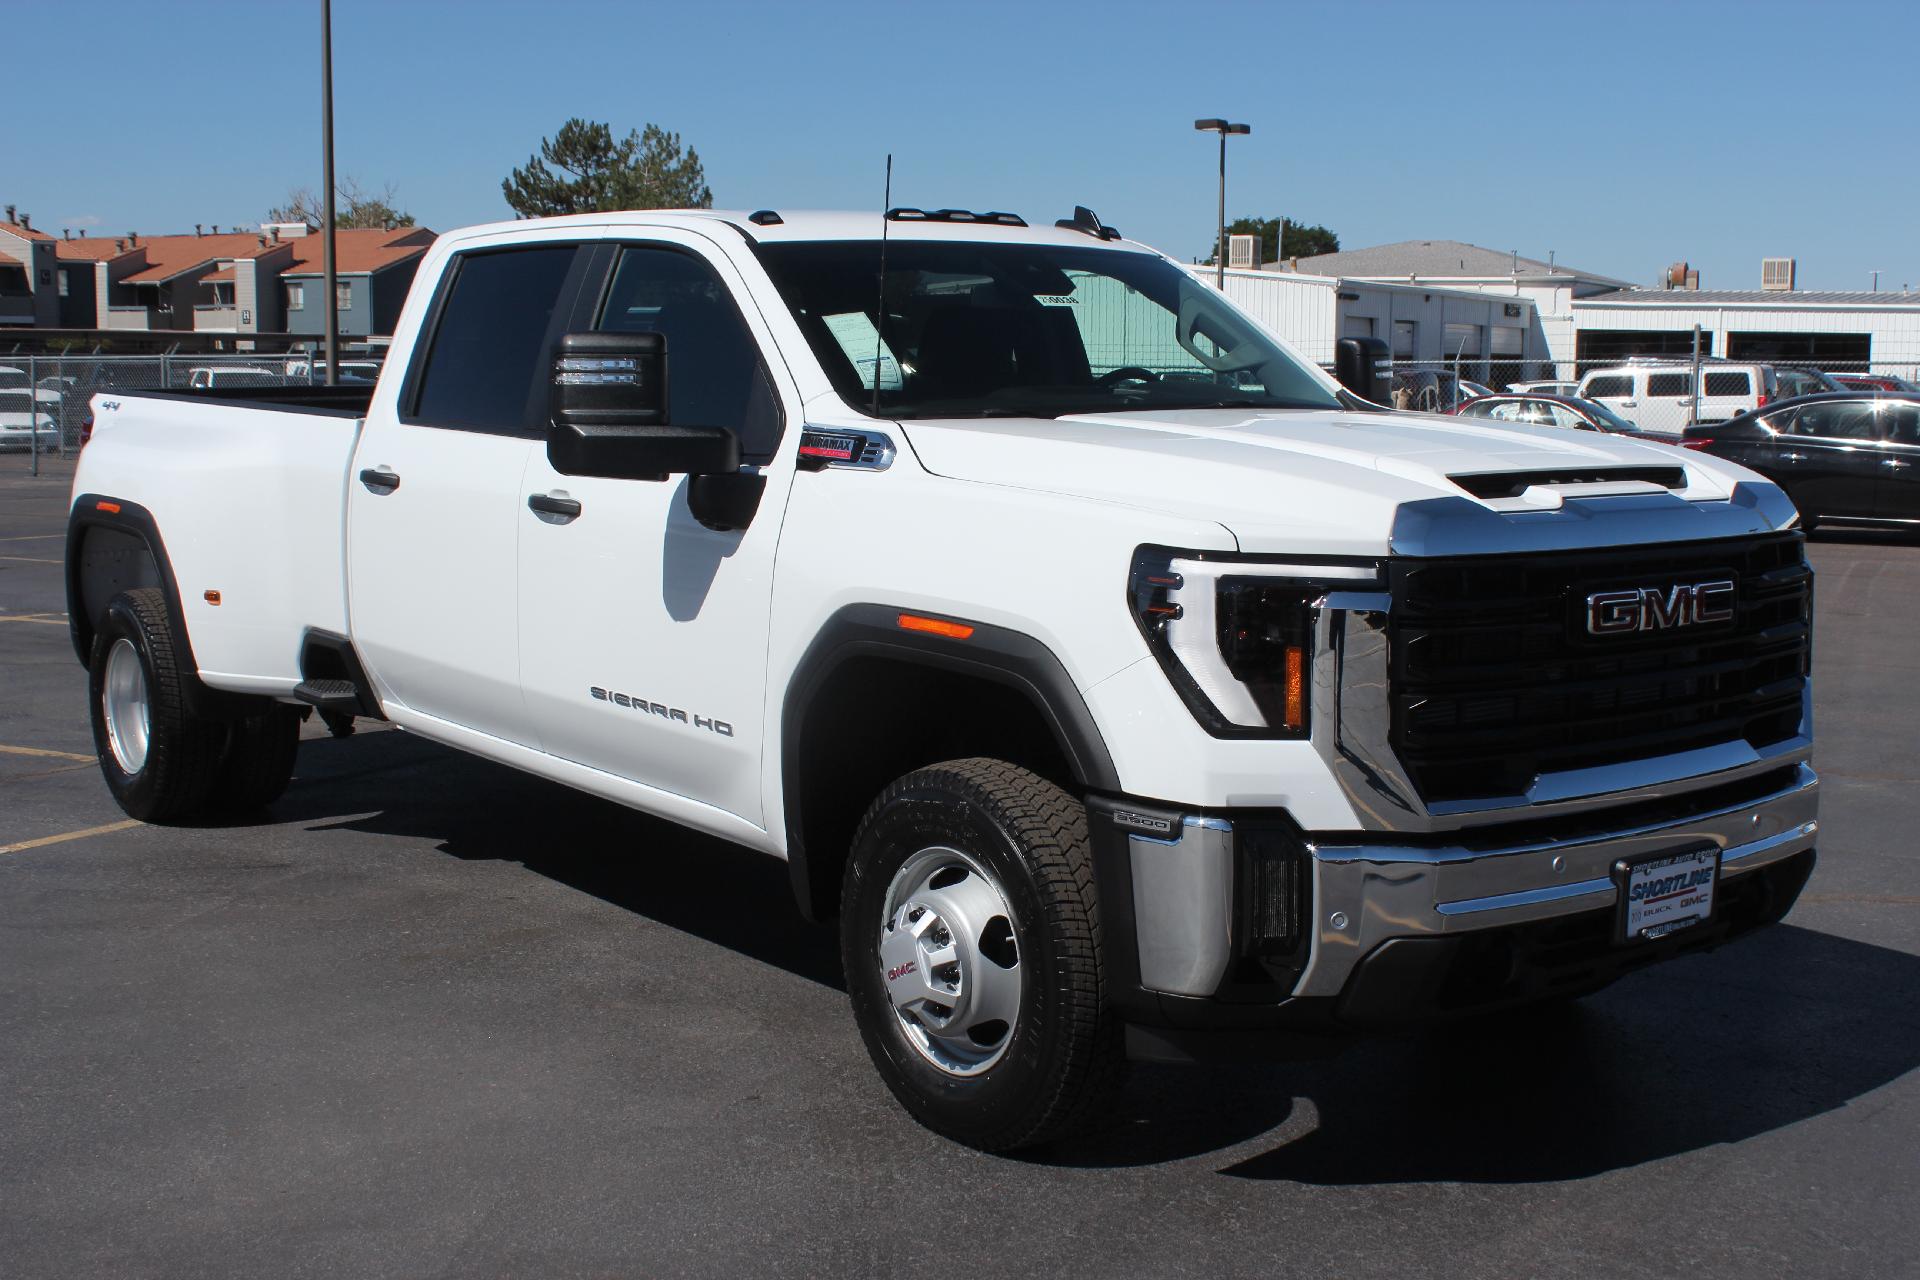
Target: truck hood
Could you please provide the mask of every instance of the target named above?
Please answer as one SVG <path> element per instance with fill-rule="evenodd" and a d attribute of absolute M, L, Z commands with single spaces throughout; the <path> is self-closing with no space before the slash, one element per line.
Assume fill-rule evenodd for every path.
<path fill-rule="evenodd" d="M 900 424 L 921 464 L 938 476 L 1076 496 L 1219 522 L 1249 551 L 1297 554 L 1433 554 L 1602 545 L 1727 536 L 1785 526 L 1795 516 L 1783 493 L 1756 474 L 1710 455 L 1610 435 L 1432 415 L 1294 411 L 1199 410 L 1078 415 L 1049 419 L 907 420 Z"/>

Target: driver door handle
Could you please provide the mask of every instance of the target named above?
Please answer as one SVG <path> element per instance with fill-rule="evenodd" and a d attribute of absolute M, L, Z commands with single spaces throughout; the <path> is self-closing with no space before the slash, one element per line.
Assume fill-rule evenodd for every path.
<path fill-rule="evenodd" d="M 382 496 L 391 494 L 400 486 L 401 476 L 384 466 L 376 468 L 369 468 L 361 470 L 358 477 L 360 481 L 369 491 Z"/>
<path fill-rule="evenodd" d="M 1897 470 L 1906 469 L 1910 464 L 1903 460 L 1895 458 L 1887 458 L 1882 461 L 1882 465 L 1890 469 Z"/>
<path fill-rule="evenodd" d="M 533 494 L 528 497 L 528 507 L 537 514 L 558 517 L 562 523 L 569 522 L 579 516 L 583 509 L 581 502 L 575 499 L 547 494 Z"/>
<path fill-rule="evenodd" d="M 1785 452 L 1781 456 L 1784 461 L 1796 462 L 1806 460 L 1807 455 L 1799 452 Z"/>

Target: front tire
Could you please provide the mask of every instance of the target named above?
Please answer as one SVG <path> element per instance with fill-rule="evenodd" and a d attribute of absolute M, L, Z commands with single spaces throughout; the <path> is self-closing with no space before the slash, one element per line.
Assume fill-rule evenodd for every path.
<path fill-rule="evenodd" d="M 917 1120 L 947 1137 L 982 1150 L 1006 1150 L 1045 1143 L 1083 1124 L 1119 1081 L 1124 1065 L 1119 1022 L 1106 1003 L 1101 960 L 1101 932 L 1084 806 L 1032 772 L 996 760 L 970 758 L 921 769 L 896 781 L 873 803 L 855 838 L 842 896 L 842 953 L 854 1013 L 870 1055 L 892 1092 Z"/>
<path fill-rule="evenodd" d="M 90 672 L 91 711 L 96 750 L 104 778 L 117 803 L 129 816 L 145 822 L 163 823 L 188 817 L 202 809 L 216 781 L 227 740 L 226 724 L 191 714 L 186 673 L 175 650 L 163 592 L 152 587 L 121 593 L 109 603 L 95 637 Z"/>

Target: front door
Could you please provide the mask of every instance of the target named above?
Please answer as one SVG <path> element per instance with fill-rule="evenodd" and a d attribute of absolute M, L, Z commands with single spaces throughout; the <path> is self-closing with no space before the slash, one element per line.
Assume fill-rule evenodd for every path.
<path fill-rule="evenodd" d="M 574 313 L 573 328 L 662 333 L 666 340 L 669 423 L 725 426 L 739 433 L 743 463 L 765 476 L 766 488 L 747 528 L 723 532 L 704 527 L 689 508 L 689 477 L 639 481 L 561 475 L 536 448 L 528 466 L 518 511 L 521 680 L 529 711 L 542 726 L 546 753 L 685 797 L 764 826 L 759 770 L 766 745 L 763 715 L 773 562 L 793 468 L 772 465 L 785 422 L 798 420 L 798 401 L 783 366 L 762 356 L 775 349 L 735 267 L 703 236 L 662 231 L 642 243 L 605 246 L 606 285 Z"/>
<path fill-rule="evenodd" d="M 418 353 L 396 404 L 381 404 L 367 419 L 349 477 L 348 528 L 349 594 L 355 647 L 384 700 L 428 717 L 522 745 L 538 745 L 519 689 L 516 578 L 524 474 L 539 435 L 535 390 L 544 390 L 546 353 L 578 251 L 571 244 L 458 254 L 443 273 L 436 320 L 420 332 Z"/>

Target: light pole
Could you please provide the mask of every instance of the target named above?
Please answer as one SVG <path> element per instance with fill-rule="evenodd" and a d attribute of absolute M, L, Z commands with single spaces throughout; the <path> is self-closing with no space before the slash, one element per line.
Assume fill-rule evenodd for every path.
<path fill-rule="evenodd" d="M 323 293 L 325 305 L 325 334 L 326 384 L 332 386 L 338 383 L 338 334 L 333 137 L 331 35 L 330 0 L 321 0 L 322 33 L 323 187 Z"/>
<path fill-rule="evenodd" d="M 1226 256 L 1226 210 L 1225 197 L 1226 175 L 1226 141 L 1230 134 L 1250 134 L 1250 125 L 1243 123 L 1230 123 L 1226 119 L 1198 119 L 1193 124 L 1197 131 L 1217 132 L 1220 138 L 1219 165 L 1218 237 L 1216 251 L 1216 287 L 1224 290 L 1224 268 Z"/>

